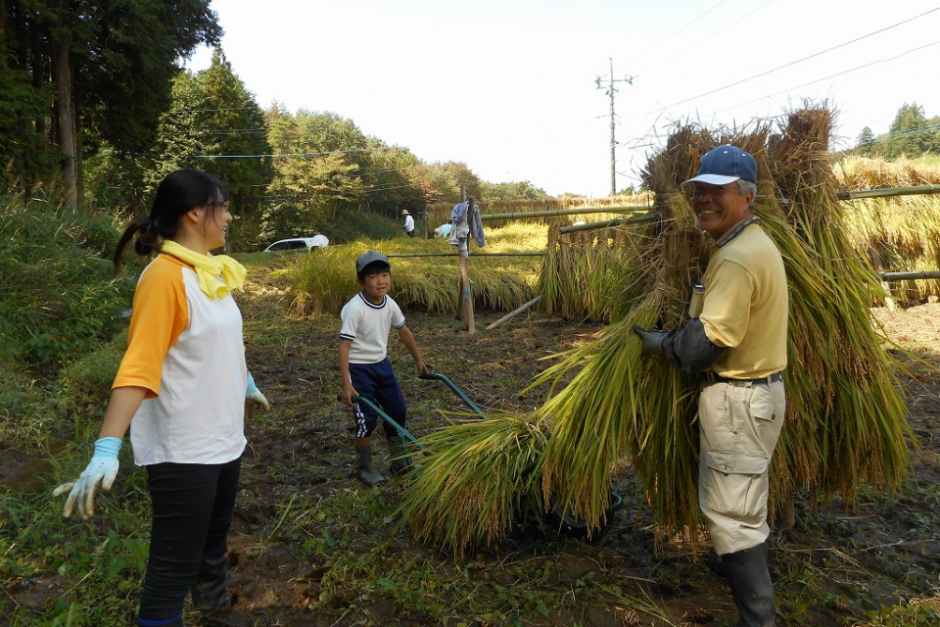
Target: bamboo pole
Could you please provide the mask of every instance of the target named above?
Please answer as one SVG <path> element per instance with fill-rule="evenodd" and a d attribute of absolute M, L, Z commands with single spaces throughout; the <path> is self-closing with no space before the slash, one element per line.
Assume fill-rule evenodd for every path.
<path fill-rule="evenodd" d="M 540 301 L 542 297 L 540 294 L 528 302 L 502 317 L 485 328 L 485 330 L 490 330 L 498 326 L 518 314 L 523 312 Z"/>
<path fill-rule="evenodd" d="M 524 211 L 481 215 L 482 220 L 507 219 L 517 219 L 535 217 L 547 217 L 569 215 L 577 215 L 597 213 L 631 213 L 648 212 L 651 208 L 645 205 L 633 205 L 629 206 L 597 207 L 535 211 Z"/>
<path fill-rule="evenodd" d="M 559 231 L 563 233 L 616 226 L 622 224 L 632 224 L 653 221 L 660 219 L 660 214 L 656 213 L 652 213 L 648 215 L 639 216 L 628 218 L 619 218 L 611 220 L 577 225 L 573 225 L 560 227 Z"/>
<path fill-rule="evenodd" d="M 477 252 L 473 253 L 467 253 L 471 256 L 478 257 L 518 256 L 544 256 L 546 251 L 527 251 L 525 252 L 508 252 L 486 253 Z M 393 258 L 411 258 L 434 257 L 447 257 L 460 256 L 459 252 L 455 253 L 426 253 L 404 254 L 390 254 L 386 257 Z"/>
<path fill-rule="evenodd" d="M 910 272 L 889 272 L 880 274 L 881 278 L 887 281 L 895 281 L 921 279 L 936 279 L 940 278 L 940 270 L 934 271 Z"/>
<path fill-rule="evenodd" d="M 840 191 L 836 193 L 838 200 L 849 200 L 870 198 L 889 197 L 921 194 L 940 193 L 940 185 L 927 184 L 918 186 L 854 191 Z"/>
<path fill-rule="evenodd" d="M 460 238 L 458 251 L 459 256 L 461 294 L 460 306 L 459 309 L 460 317 L 466 324 L 467 329 L 471 337 L 475 334 L 475 326 L 473 302 L 471 291 L 469 275 L 468 258 L 469 254 L 468 247 L 469 234 L 464 238 Z M 474 198 L 470 195 L 467 200 L 468 204 L 463 220 L 469 222 L 472 218 L 472 213 L 474 205 Z M 456 224 L 454 228 L 459 227 Z"/>
<path fill-rule="evenodd" d="M 919 186 L 881 189 L 837 192 L 838 199 L 845 200 L 923 194 L 940 193 L 940 185 L 932 185 L 928 184 Z M 580 209 L 539 212 L 524 212 L 504 214 L 492 214 L 483 218 L 534 217 L 583 213 L 600 213 L 637 212 L 641 209 L 648 211 L 649 207 L 639 206 L 624 206 L 588 210 Z M 652 214 L 648 216 L 640 216 L 632 218 L 619 218 L 611 220 L 577 225 L 564 226 L 560 228 L 560 232 L 572 232 L 614 226 L 624 223 L 641 222 L 656 218 Z M 935 277 L 921 277 L 925 278 L 937 278 Z"/>

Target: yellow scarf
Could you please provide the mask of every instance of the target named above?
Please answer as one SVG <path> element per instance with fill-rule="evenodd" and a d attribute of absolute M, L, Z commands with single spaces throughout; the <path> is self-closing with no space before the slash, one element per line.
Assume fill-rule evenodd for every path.
<path fill-rule="evenodd" d="M 172 240 L 164 240 L 161 245 L 161 251 L 171 255 L 193 266 L 197 275 L 200 289 L 211 299 L 224 298 L 234 289 L 242 290 L 246 275 L 246 270 L 244 266 L 229 256 L 223 255 L 214 256 L 201 254 L 186 248 Z"/>

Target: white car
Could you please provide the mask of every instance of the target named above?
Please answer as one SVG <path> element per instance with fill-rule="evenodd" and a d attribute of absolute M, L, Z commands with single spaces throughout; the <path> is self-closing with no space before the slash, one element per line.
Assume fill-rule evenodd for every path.
<path fill-rule="evenodd" d="M 321 234 L 317 234 L 312 237 L 302 238 L 293 238 L 276 241 L 267 247 L 263 252 L 277 252 L 281 251 L 305 249 L 311 251 L 316 248 L 323 248 L 328 247 L 329 241 L 327 237 Z"/>

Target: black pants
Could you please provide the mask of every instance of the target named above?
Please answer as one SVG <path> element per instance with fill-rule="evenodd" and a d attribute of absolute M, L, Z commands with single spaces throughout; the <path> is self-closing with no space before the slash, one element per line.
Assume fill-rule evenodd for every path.
<path fill-rule="evenodd" d="M 226 542 L 233 515 L 235 500 L 238 489 L 241 458 L 224 464 L 212 465 L 165 463 L 147 466 L 149 486 L 153 508 L 149 559 L 139 611 L 139 623 L 144 625 L 170 621 L 181 615 L 185 598 L 196 579 L 203 555 L 227 551 Z"/>

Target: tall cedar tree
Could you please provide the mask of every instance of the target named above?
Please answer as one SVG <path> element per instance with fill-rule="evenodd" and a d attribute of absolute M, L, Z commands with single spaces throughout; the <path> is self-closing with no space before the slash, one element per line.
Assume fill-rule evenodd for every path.
<path fill-rule="evenodd" d="M 61 172 L 73 198 L 80 192 L 82 157 L 106 144 L 121 152 L 139 151 L 152 143 L 158 118 L 169 107 L 170 83 L 179 68 L 180 60 L 188 57 L 199 44 L 217 44 L 222 34 L 216 14 L 209 9 L 209 0 L 141 0 L 131 3 L 124 0 L 6 0 L 0 4 L 0 23 L 6 36 L 2 40 L 9 70 L 16 70 L 13 83 L 4 85 L 4 90 L 17 95 L 31 90 L 52 104 L 52 117 L 35 119 L 31 126 L 60 154 Z M 13 161 L 10 166 L 35 179 L 40 178 L 23 159 Z M 8 125 L 12 115 L 7 106 L 0 108 L 0 128 Z"/>

